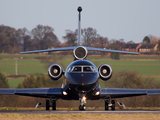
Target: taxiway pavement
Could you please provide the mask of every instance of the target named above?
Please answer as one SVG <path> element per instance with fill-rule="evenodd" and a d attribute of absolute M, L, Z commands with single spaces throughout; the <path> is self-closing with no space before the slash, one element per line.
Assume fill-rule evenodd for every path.
<path fill-rule="evenodd" d="M 8 110 L 2 110 L 1 109 L 0 114 L 9 114 L 13 113 L 22 114 L 75 114 L 79 113 L 92 114 L 98 113 L 99 114 L 114 114 L 112 113 L 117 114 L 133 114 L 137 113 L 142 114 L 142 113 L 145 114 L 149 113 L 156 114 L 160 114 L 160 111 L 154 110 L 150 111 L 152 110 L 123 110 L 107 111 L 102 111 L 104 110 L 100 111 L 88 111 L 90 110 L 82 111 L 55 111 L 49 110 L 51 111 L 34 110 L 13 110 L 15 111 L 10 110 L 6 111 Z"/>

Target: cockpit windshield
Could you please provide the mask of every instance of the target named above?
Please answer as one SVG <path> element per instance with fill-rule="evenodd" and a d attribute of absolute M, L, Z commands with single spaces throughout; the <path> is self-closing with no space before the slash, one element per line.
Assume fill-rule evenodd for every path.
<path fill-rule="evenodd" d="M 96 72 L 96 68 L 95 68 L 92 66 L 73 66 L 71 67 L 66 71 L 71 72 Z"/>
<path fill-rule="evenodd" d="M 81 72 L 81 67 L 72 67 L 72 70 L 70 71 L 75 72 Z"/>

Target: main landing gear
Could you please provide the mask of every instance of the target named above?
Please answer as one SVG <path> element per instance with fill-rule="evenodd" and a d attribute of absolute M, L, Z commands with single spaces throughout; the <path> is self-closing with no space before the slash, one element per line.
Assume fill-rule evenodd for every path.
<path fill-rule="evenodd" d="M 46 110 L 47 110 L 51 109 L 49 108 L 52 107 L 52 110 L 56 110 L 56 100 L 53 100 L 49 101 L 51 100 L 46 100 Z"/>
<path fill-rule="evenodd" d="M 47 110 L 51 109 L 49 108 L 52 107 L 52 110 L 56 110 L 56 101 L 58 100 L 52 100 L 52 96 L 50 99 L 51 100 L 46 100 L 46 99 L 41 103 L 37 103 L 36 107 L 35 105 L 36 109 L 39 105 L 43 105 L 41 104 L 46 101 L 46 110 Z"/>
<path fill-rule="evenodd" d="M 52 100 L 52 98 L 49 99 L 51 100 L 46 100 L 46 110 L 47 110 L 51 109 L 49 108 L 52 107 L 52 110 L 56 110 L 56 101 L 58 100 Z"/>
<path fill-rule="evenodd" d="M 109 110 L 109 107 L 111 107 L 111 110 L 115 110 L 115 100 L 111 100 L 111 98 L 108 99 L 110 100 L 105 100 L 105 110 Z"/>

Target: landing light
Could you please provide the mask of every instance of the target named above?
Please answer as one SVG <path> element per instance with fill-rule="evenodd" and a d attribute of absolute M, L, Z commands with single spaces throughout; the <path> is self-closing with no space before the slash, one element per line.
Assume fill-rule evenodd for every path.
<path fill-rule="evenodd" d="M 99 95 L 100 93 L 98 90 L 95 94 L 95 95 Z"/>
<path fill-rule="evenodd" d="M 67 92 L 65 91 L 63 91 L 63 95 L 67 95 Z"/>
<path fill-rule="evenodd" d="M 82 99 L 85 101 L 86 99 L 85 95 Z"/>

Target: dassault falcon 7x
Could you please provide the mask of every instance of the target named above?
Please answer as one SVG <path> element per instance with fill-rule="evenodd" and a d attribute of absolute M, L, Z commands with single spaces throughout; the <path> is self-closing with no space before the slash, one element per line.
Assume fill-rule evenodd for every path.
<path fill-rule="evenodd" d="M 110 65 L 106 64 L 101 64 L 98 68 L 91 62 L 87 60 L 86 59 L 89 50 L 90 51 L 115 52 L 118 53 L 137 54 L 139 54 L 135 52 L 131 52 L 115 50 L 89 47 L 82 46 L 81 41 L 81 14 L 82 8 L 78 6 L 78 15 L 79 13 L 78 22 L 78 45 L 74 47 L 59 48 L 53 49 L 38 50 L 32 51 L 21 52 L 21 54 L 28 53 L 48 52 L 73 50 L 74 61 L 67 67 L 65 71 L 63 71 L 63 69 L 61 65 L 55 63 L 51 65 L 50 66 L 48 70 L 48 74 L 50 78 L 54 81 L 55 81 L 59 80 L 63 75 L 67 80 L 67 82 L 62 84 L 62 88 L 39 88 L 17 89 L 13 89 L 1 88 L 0 90 L 0 94 L 10 94 L 28 96 L 46 98 L 46 110 L 49 110 L 52 106 L 52 110 L 56 110 L 56 102 L 58 99 L 67 100 L 79 100 L 80 102 L 79 110 L 84 110 L 86 109 L 85 105 L 87 100 L 97 100 L 102 99 L 106 102 L 104 102 L 105 110 L 108 110 L 111 106 L 111 110 L 115 110 L 115 99 L 118 98 L 146 95 L 156 95 L 160 94 L 160 89 L 136 89 L 114 88 L 100 88 L 98 81 L 98 79 L 100 79 L 104 81 L 106 81 L 110 79 L 112 75 L 112 69 Z M 124 106 L 124 104 L 122 103 L 118 105 Z M 42 103 L 38 103 L 37 106 L 41 104 Z"/>

